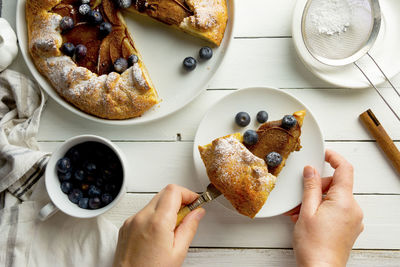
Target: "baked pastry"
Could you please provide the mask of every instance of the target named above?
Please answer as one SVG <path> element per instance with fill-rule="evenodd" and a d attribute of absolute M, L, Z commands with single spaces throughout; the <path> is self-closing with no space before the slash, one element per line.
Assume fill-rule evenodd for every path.
<path fill-rule="evenodd" d="M 127 28 L 119 8 L 113 0 L 90 0 L 88 15 L 80 9 L 84 1 L 78 0 L 26 0 L 26 17 L 28 29 L 29 51 L 37 68 L 50 82 L 60 96 L 84 112 L 106 119 L 126 119 L 140 116 L 159 102 L 158 97 L 141 57 Z M 128 10 L 147 15 L 219 45 L 223 37 L 227 21 L 226 0 L 160 0 L 156 1 L 136 0 Z M 99 24 L 104 22 L 108 23 L 108 28 L 112 29 L 108 34 L 104 35 Z M 84 48 L 85 55 L 81 57 L 77 52 L 78 45 Z M 61 27 L 66 20 L 73 27 Z M 133 56 L 129 68 L 126 60 Z M 75 45 L 77 50 L 71 50 Z"/>
<path fill-rule="evenodd" d="M 258 136 L 258 142 L 254 145 L 246 147 L 255 155 L 260 158 L 265 159 L 268 154 L 272 152 L 276 152 L 280 154 L 282 158 L 281 164 L 273 167 L 269 166 L 269 170 L 273 175 L 278 176 L 284 166 L 287 159 L 292 152 L 297 151 L 301 149 L 300 141 L 301 129 L 306 112 L 305 110 L 301 110 L 294 113 L 293 115 L 296 119 L 296 123 L 289 129 L 285 129 L 282 125 L 282 120 L 273 121 L 267 122 L 261 125 L 256 132 L 257 132 Z"/>
<path fill-rule="evenodd" d="M 136 0 L 134 4 L 129 7 L 128 11 L 146 15 L 171 26 L 182 30 L 188 33 L 206 40 L 218 46 L 219 46 L 223 38 L 228 18 L 226 0 Z"/>
<path fill-rule="evenodd" d="M 264 160 L 255 156 L 242 144 L 243 138 L 240 133 L 237 133 L 216 139 L 210 144 L 198 147 L 202 159 L 205 165 L 210 182 L 229 200 L 238 212 L 248 217 L 253 218 L 263 206 L 275 185 L 276 177 L 268 172 L 268 168 Z"/>

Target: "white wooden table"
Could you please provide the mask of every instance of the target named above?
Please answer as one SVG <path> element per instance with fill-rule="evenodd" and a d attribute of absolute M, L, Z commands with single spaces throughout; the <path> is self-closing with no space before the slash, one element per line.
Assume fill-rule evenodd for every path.
<path fill-rule="evenodd" d="M 118 206 L 104 215 L 119 227 L 128 216 L 137 213 L 161 188 L 170 183 L 175 183 L 201 193 L 203 189 L 195 178 L 192 155 L 193 141 L 197 126 L 205 112 L 222 97 L 239 88 L 258 85 L 278 87 L 293 94 L 310 107 L 316 116 L 323 130 L 327 147 L 335 150 L 344 155 L 355 167 L 355 178 L 354 193 L 365 214 L 365 229 L 355 244 L 348 266 L 400 266 L 400 179 L 358 120 L 358 115 L 368 108 L 372 109 L 400 148 L 400 125 L 372 89 L 354 90 L 336 88 L 318 79 L 304 67 L 296 55 L 291 36 L 291 14 L 296 0 L 237 0 L 234 39 L 224 62 L 205 92 L 189 105 L 175 114 L 161 120 L 141 126 L 115 127 L 95 123 L 81 118 L 66 110 L 50 99 L 43 114 L 38 138 L 42 149 L 52 151 L 64 140 L 75 135 L 92 133 L 106 137 L 117 143 L 127 155 L 135 170 L 135 176 L 128 181 L 128 194 Z M 291 245 L 293 225 L 288 218 L 281 216 L 269 219 L 250 219 L 235 215 L 215 203 L 207 206 L 207 213 L 200 226 L 185 263 L 186 266 L 296 266 Z M 3 16 L 15 27 L 15 12 L 16 0 L 3 0 Z M 21 55 L 10 68 L 30 75 Z M 384 88 L 384 94 L 394 101 L 390 89 Z M 393 80 L 400 87 L 400 75 Z M 395 105 L 400 111 L 400 100 Z M 325 174 L 332 173 L 328 167 Z"/>

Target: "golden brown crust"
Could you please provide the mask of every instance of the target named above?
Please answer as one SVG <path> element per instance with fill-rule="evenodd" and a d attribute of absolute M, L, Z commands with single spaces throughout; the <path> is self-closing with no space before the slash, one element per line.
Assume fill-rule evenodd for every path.
<path fill-rule="evenodd" d="M 157 94 L 150 80 L 139 54 L 139 61 L 120 75 L 114 72 L 99 76 L 85 68 L 77 66 L 71 58 L 63 55 L 60 50 L 63 41 L 59 27 L 61 16 L 50 11 L 62 0 L 26 0 L 26 18 L 28 27 L 29 49 L 33 61 L 38 69 L 50 82 L 59 94 L 66 100 L 85 112 L 105 119 L 126 119 L 140 116 L 158 102 Z M 126 27 L 121 15 L 116 9 L 117 15 L 111 18 L 120 20 L 121 27 Z M 107 4 L 111 0 L 102 0 Z"/>
<path fill-rule="evenodd" d="M 202 159 L 206 167 L 207 173 L 211 183 L 229 200 L 239 213 L 249 217 L 253 218 L 263 206 L 269 195 L 275 185 L 276 177 L 269 173 L 265 161 L 253 155 L 242 143 L 242 135 L 239 133 L 215 139 L 212 143 L 205 146 L 199 146 L 199 151 Z"/>

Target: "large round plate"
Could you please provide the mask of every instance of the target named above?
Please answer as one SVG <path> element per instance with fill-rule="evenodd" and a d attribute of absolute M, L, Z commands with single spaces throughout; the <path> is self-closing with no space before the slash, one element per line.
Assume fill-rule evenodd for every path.
<path fill-rule="evenodd" d="M 144 123 L 164 117 L 180 109 L 189 103 L 204 90 L 206 89 L 211 79 L 223 60 L 232 38 L 234 15 L 234 7 L 233 0 L 228 0 L 228 13 L 229 17 L 225 35 L 220 47 L 213 49 L 214 54 L 211 60 L 204 62 L 198 62 L 197 68 L 191 72 L 182 71 L 182 62 L 185 57 L 190 56 L 197 57 L 200 47 L 210 44 L 197 38 L 176 30 L 155 20 L 139 15 L 123 13 L 129 30 L 132 35 L 138 49 L 142 56 L 151 78 L 159 94 L 161 102 L 140 117 L 126 120 L 106 120 L 85 113 L 70 104 L 57 94 L 45 77 L 40 74 L 32 61 L 28 51 L 28 42 L 25 15 L 25 0 L 19 0 L 17 7 L 17 34 L 22 54 L 32 74 L 46 92 L 49 95 L 61 105 L 76 114 L 88 119 L 103 123 L 118 125 L 128 125 Z"/>
<path fill-rule="evenodd" d="M 320 78 L 332 84 L 347 88 L 367 88 L 371 86 L 366 79 L 354 64 L 338 67 L 334 67 L 322 64 L 318 61 L 310 54 L 305 45 L 302 37 L 301 26 L 301 22 L 304 8 L 308 0 L 298 0 L 295 7 L 294 12 L 292 26 L 292 32 L 294 44 L 300 58 L 310 71 Z M 382 25 L 376 41 L 373 47 L 371 48 L 370 53 L 385 72 L 388 77 L 392 78 L 400 72 L 400 61 L 395 59 L 400 58 L 400 16 L 398 15 L 400 11 L 400 1 L 396 0 L 381 0 L 380 2 L 382 17 Z M 368 56 L 365 56 L 358 61 L 363 69 L 367 74 L 375 85 L 385 82 L 385 79 L 373 62 Z"/>
<path fill-rule="evenodd" d="M 249 129 L 256 129 L 259 125 L 255 118 L 258 111 L 263 110 L 268 111 L 270 120 L 276 120 L 281 119 L 284 115 L 292 113 L 299 110 L 306 109 L 307 113 L 302 128 L 301 143 L 303 148 L 298 152 L 293 152 L 289 157 L 285 166 L 278 177 L 276 185 L 263 207 L 256 216 L 259 218 L 269 217 L 281 214 L 290 210 L 300 204 L 302 197 L 302 172 L 305 165 L 313 165 L 321 174 L 324 164 L 324 141 L 322 133 L 318 124 L 311 111 L 301 102 L 293 96 L 278 89 L 270 88 L 258 87 L 239 90 L 225 97 L 209 110 L 201 122 L 197 131 L 194 143 L 194 160 L 197 177 L 205 188 L 210 183 L 203 163 L 198 150 L 198 146 L 207 144 L 216 138 L 237 132 L 243 132 Z M 252 120 L 250 124 L 247 128 L 241 128 L 237 126 L 234 121 L 234 116 L 241 111 L 245 111 L 249 113 Z M 218 197 L 217 201 L 229 209 L 234 210 L 233 206 L 223 197 Z"/>

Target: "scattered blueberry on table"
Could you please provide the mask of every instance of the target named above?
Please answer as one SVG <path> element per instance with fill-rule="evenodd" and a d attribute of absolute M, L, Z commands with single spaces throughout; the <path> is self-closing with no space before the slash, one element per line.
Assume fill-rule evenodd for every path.
<path fill-rule="evenodd" d="M 247 130 L 243 135 L 243 140 L 244 144 L 249 145 L 253 145 L 257 143 L 258 141 L 258 135 L 256 131 L 252 130 Z"/>
<path fill-rule="evenodd" d="M 211 58 L 213 54 L 213 52 L 211 48 L 207 46 L 202 47 L 199 51 L 199 56 L 202 60 L 203 59 L 207 60 Z"/>
<path fill-rule="evenodd" d="M 56 168 L 57 174 L 60 181 L 60 189 L 67 195 L 69 200 L 73 203 L 84 209 L 96 209 L 101 208 L 111 203 L 117 196 L 121 188 L 123 172 L 121 163 L 117 155 L 107 146 L 97 142 L 84 142 L 69 149 L 65 155 L 57 161 Z"/>
<path fill-rule="evenodd" d="M 245 127 L 246 126 L 250 123 L 251 119 L 248 113 L 246 112 L 240 112 L 236 114 L 235 119 L 236 124 L 241 127 Z"/>
<path fill-rule="evenodd" d="M 183 66 L 186 70 L 191 71 L 195 69 L 197 65 L 197 62 L 195 58 L 191 57 L 186 57 L 183 62 Z"/>

